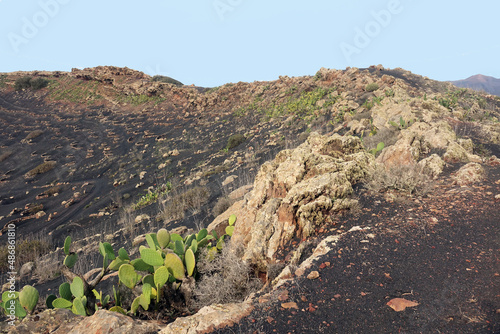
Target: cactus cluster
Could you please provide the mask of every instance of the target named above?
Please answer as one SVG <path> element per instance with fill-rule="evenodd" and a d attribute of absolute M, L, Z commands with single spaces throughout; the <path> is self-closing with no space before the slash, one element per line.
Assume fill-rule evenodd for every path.
<path fill-rule="evenodd" d="M 16 317 L 21 319 L 25 317 L 28 313 L 32 313 L 38 302 L 39 298 L 39 293 L 37 289 L 29 285 L 25 285 L 20 292 L 14 291 L 5 291 L 2 295 L 2 301 L 0 306 L 5 310 L 6 314 L 14 315 Z"/>
<path fill-rule="evenodd" d="M 61 270 L 62 274 L 71 282 L 62 283 L 59 287 L 59 297 L 53 294 L 48 296 L 46 300 L 46 308 L 66 308 L 79 315 L 91 315 L 100 308 L 109 308 L 109 310 L 126 314 L 135 314 L 141 306 L 146 312 L 153 301 L 156 307 L 160 303 L 165 287 L 169 287 L 175 290 L 182 290 L 181 285 L 194 281 L 199 252 L 202 248 L 206 248 L 209 260 L 214 258 L 223 247 L 225 238 L 233 233 L 236 216 L 232 215 L 229 219 L 229 225 L 226 229 L 226 233 L 219 238 L 214 230 L 211 235 L 205 228 L 196 233 L 183 237 L 178 234 L 170 233 L 163 228 L 154 233 L 146 234 L 147 246 L 141 245 L 139 249 L 140 257 L 131 260 L 125 248 L 119 248 L 117 256 L 111 244 L 99 242 L 99 251 L 103 258 L 102 271 L 93 280 L 88 282 L 84 277 L 71 271 L 78 259 L 78 255 L 71 251 L 71 237 L 65 238 L 64 249 L 65 256 Z M 26 286 L 19 292 L 5 292 L 2 296 L 2 301 L 0 305 L 6 312 L 10 312 L 9 305 L 15 312 L 15 316 L 21 319 L 34 310 L 39 298 L 39 292 L 32 286 Z M 133 300 L 128 311 L 122 307 L 120 295 L 113 285 L 114 300 L 108 295 L 104 296 L 94 288 L 109 271 L 118 271 L 119 283 L 133 290 L 140 286 L 141 293 Z"/>

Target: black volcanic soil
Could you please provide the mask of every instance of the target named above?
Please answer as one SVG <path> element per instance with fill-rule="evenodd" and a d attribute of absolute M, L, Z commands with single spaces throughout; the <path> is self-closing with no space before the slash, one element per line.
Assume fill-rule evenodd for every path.
<path fill-rule="evenodd" d="M 325 236 L 333 231 L 346 231 L 357 225 L 365 230 L 345 234 L 331 251 L 314 264 L 304 277 L 311 271 L 319 271 L 318 279 L 297 278 L 281 287 L 274 295 L 286 297 L 256 304 L 255 310 L 238 324 L 213 333 L 500 333 L 500 201 L 494 199 L 494 194 L 500 194 L 500 166 L 488 167 L 488 179 L 481 183 L 467 188 L 451 184 L 449 172 L 438 180 L 430 195 L 418 199 L 403 197 L 394 202 L 387 202 L 384 197 L 362 192 L 363 212 L 358 217 L 346 216 L 337 218 L 331 230 L 325 229 Z M 418 306 L 397 313 L 385 304 L 395 297 L 417 302 Z M 297 308 L 285 309 L 282 304 L 295 301 Z"/>

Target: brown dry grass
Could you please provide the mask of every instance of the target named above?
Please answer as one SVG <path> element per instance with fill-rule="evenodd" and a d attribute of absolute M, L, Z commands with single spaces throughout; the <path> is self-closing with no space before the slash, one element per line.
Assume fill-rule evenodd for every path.
<path fill-rule="evenodd" d="M 54 161 L 46 161 L 26 173 L 26 176 L 29 177 L 33 177 L 37 175 L 46 173 L 54 169 L 57 163 Z"/>

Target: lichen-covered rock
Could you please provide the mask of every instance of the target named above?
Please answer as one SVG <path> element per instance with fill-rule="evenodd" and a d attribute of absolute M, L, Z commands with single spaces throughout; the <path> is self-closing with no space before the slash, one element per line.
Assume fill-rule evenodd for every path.
<path fill-rule="evenodd" d="M 456 142 L 453 142 L 448 145 L 446 153 L 442 156 L 446 162 L 456 163 L 457 162 L 469 162 L 469 155 L 466 149 Z"/>
<path fill-rule="evenodd" d="M 454 176 L 455 181 L 460 185 L 468 185 L 474 183 L 479 182 L 483 180 L 485 176 L 485 171 L 483 167 L 479 164 L 474 162 L 472 162 L 465 165 L 458 170 Z"/>
<path fill-rule="evenodd" d="M 441 158 L 440 156 L 436 154 L 432 154 L 432 155 L 426 158 L 421 160 L 418 164 L 422 167 L 422 172 L 435 178 L 441 174 L 446 164 Z"/>
<path fill-rule="evenodd" d="M 275 160 L 263 164 L 256 177 L 253 189 L 248 195 L 248 202 L 242 207 L 231 209 L 238 219 L 231 242 L 246 245 L 243 259 L 253 264 L 261 271 L 267 271 L 267 266 L 274 257 L 279 248 L 295 236 L 306 238 L 312 234 L 316 226 L 321 225 L 330 211 L 349 208 L 356 204 L 356 200 L 347 198 L 353 191 L 352 186 L 366 176 L 370 168 L 374 163 L 374 156 L 364 150 L 360 138 L 335 134 L 328 137 L 313 132 L 305 142 L 294 150 L 285 150 L 277 154 Z"/>

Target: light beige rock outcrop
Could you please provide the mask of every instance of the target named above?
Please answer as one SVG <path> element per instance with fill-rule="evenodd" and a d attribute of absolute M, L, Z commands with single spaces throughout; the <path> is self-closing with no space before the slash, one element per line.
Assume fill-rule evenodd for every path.
<path fill-rule="evenodd" d="M 348 208 L 357 202 L 347 197 L 352 193 L 352 186 L 366 175 L 370 166 L 374 163 L 374 156 L 365 151 L 359 138 L 335 134 L 329 137 L 312 133 L 305 142 L 294 150 L 285 150 L 277 154 L 275 160 L 263 164 L 256 177 L 253 189 L 248 196 L 248 202 L 242 207 L 233 206 L 228 214 L 235 213 L 238 218 L 231 242 L 244 244 L 245 248 L 243 259 L 253 264 L 261 271 L 266 271 L 268 265 L 273 259 L 278 249 L 295 236 L 304 239 L 314 232 L 315 227 L 323 223 L 328 212 Z"/>
<path fill-rule="evenodd" d="M 201 308 L 195 315 L 193 315 L 188 317 L 178 318 L 172 323 L 168 325 L 160 331 L 160 334 L 191 334 L 208 333 L 234 324 L 244 317 L 249 315 L 254 308 L 251 301 L 251 297 L 245 302 L 239 303 L 223 304 L 225 305 L 215 304 Z"/>

